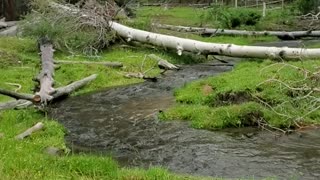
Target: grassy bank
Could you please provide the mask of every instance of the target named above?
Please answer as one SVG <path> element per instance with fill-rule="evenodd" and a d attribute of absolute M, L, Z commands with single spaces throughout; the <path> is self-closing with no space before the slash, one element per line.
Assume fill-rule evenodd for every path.
<path fill-rule="evenodd" d="M 315 60 L 309 60 L 301 62 L 277 63 L 269 61 L 260 62 L 258 61 L 249 61 L 240 63 L 234 70 L 223 75 L 202 80 L 186 85 L 185 87 L 177 90 L 175 94 L 178 105 L 162 114 L 161 118 L 166 120 L 173 119 L 181 119 L 188 120 L 192 122 L 193 127 L 213 130 L 230 127 L 259 126 L 266 124 L 284 129 L 288 129 L 306 126 L 320 123 L 320 112 L 317 108 L 320 104 L 312 99 L 320 96 L 320 93 L 306 90 L 295 90 L 295 88 L 308 87 L 318 87 L 319 79 L 312 77 L 305 78 L 305 71 L 316 72 L 320 65 L 319 61 Z M 286 85 L 292 86 L 289 89 Z M 313 102 L 314 106 L 309 106 Z M 312 96 L 310 100 L 309 95 Z"/>

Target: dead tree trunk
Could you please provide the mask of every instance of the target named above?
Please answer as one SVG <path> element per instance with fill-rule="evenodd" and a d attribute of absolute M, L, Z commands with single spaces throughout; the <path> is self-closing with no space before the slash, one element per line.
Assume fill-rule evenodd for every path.
<path fill-rule="evenodd" d="M 154 24 L 152 25 L 158 28 L 176 31 L 181 32 L 188 32 L 195 33 L 206 36 L 217 36 L 221 35 L 234 36 L 276 36 L 280 39 L 291 40 L 307 37 L 320 37 L 320 31 L 294 31 L 290 32 L 282 31 L 256 31 L 238 30 L 218 29 L 207 28 L 191 27 L 179 26 L 160 24 Z"/>
<path fill-rule="evenodd" d="M 37 77 L 36 79 L 40 84 L 40 88 L 39 92 L 36 93 L 33 99 L 34 102 L 39 103 L 41 103 L 40 102 L 45 104 L 49 101 L 51 101 L 53 97 L 51 96 L 54 92 L 55 91 L 53 87 L 54 81 L 53 76 L 54 78 L 54 68 L 53 53 L 54 51 L 53 46 L 50 41 L 46 38 L 43 38 L 40 43 L 41 59 L 42 69 L 40 73 Z"/>
<path fill-rule="evenodd" d="M 183 51 L 187 51 L 202 54 L 222 55 L 236 57 L 262 58 L 279 59 L 288 59 L 311 58 L 320 58 L 320 49 L 307 49 L 299 48 L 277 47 L 271 47 L 249 46 L 242 46 L 231 44 L 224 44 L 203 42 L 194 40 L 181 38 L 172 36 L 159 34 L 131 28 L 115 22 L 109 22 L 111 28 L 116 31 L 117 34 L 127 39 L 128 42 L 132 40 L 167 48 L 176 49 L 178 54 L 182 55 Z"/>

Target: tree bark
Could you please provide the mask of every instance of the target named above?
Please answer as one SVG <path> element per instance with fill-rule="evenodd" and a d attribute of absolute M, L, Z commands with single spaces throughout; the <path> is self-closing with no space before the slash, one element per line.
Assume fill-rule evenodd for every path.
<path fill-rule="evenodd" d="M 120 36 L 125 38 L 129 41 L 133 40 L 145 43 L 153 44 L 153 45 L 167 48 L 176 49 L 178 54 L 182 55 L 183 51 L 187 51 L 202 54 L 222 55 L 226 56 L 239 57 L 261 58 L 280 59 L 288 59 L 311 58 L 320 58 L 320 49 L 304 49 L 300 48 L 276 47 L 270 47 L 248 46 L 242 46 L 231 44 L 224 44 L 203 42 L 194 40 L 181 38 L 172 36 L 159 34 L 131 28 L 115 22 L 109 22 L 110 27 Z"/>
<path fill-rule="evenodd" d="M 154 24 L 152 25 L 158 28 L 176 31 L 181 32 L 188 32 L 197 33 L 201 35 L 214 36 L 224 35 L 233 36 L 276 36 L 280 38 L 281 39 L 297 39 L 305 37 L 320 37 L 320 31 L 294 31 L 290 32 L 282 31 L 256 31 L 238 30 L 218 29 L 207 28 L 191 27 L 179 26 L 160 24 Z"/>
<path fill-rule="evenodd" d="M 37 92 L 33 98 L 33 101 L 37 103 L 41 103 L 45 104 L 53 99 L 52 95 L 55 91 L 53 87 L 54 79 L 53 80 L 54 75 L 54 71 L 53 52 L 54 52 L 52 44 L 46 39 L 42 40 L 45 41 L 40 45 L 41 57 L 41 62 L 42 66 L 40 74 L 37 77 L 37 79 L 40 83 L 40 88 L 39 92 Z"/>

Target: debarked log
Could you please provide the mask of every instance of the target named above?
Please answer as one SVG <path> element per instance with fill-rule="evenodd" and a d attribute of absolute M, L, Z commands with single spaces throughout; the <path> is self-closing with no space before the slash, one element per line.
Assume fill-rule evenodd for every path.
<path fill-rule="evenodd" d="M 200 34 L 200 35 L 213 36 L 225 35 L 230 36 L 276 36 L 281 39 L 291 40 L 296 39 L 307 37 L 320 37 L 320 31 L 311 31 L 313 30 L 307 31 L 256 31 L 239 30 L 219 29 L 206 28 L 198 27 L 194 27 L 178 26 L 162 24 L 153 24 L 153 26 L 158 28 L 176 31 L 181 32 L 190 32 Z"/>
<path fill-rule="evenodd" d="M 202 54 L 222 55 L 227 56 L 236 57 L 259 58 L 282 59 L 289 59 L 312 58 L 320 58 L 320 49 L 314 48 L 315 49 L 299 48 L 277 47 L 246 46 L 241 46 L 239 45 L 229 44 L 211 43 L 188 39 L 172 36 L 149 32 L 128 27 L 124 25 L 111 21 L 109 23 L 111 28 L 120 36 L 126 38 L 128 42 L 132 40 L 167 48 L 176 49 L 178 54 L 182 55 L 183 51 L 187 51 Z"/>
<path fill-rule="evenodd" d="M 16 136 L 17 141 L 18 140 L 22 140 L 27 137 L 31 135 L 31 134 L 44 128 L 44 124 L 41 122 L 39 122 L 33 126 L 22 133 Z"/>
<path fill-rule="evenodd" d="M 33 98 L 33 101 L 39 103 L 45 104 L 53 99 L 52 95 L 55 91 L 53 87 L 54 81 L 53 76 L 54 78 L 54 68 L 55 70 L 53 59 L 53 53 L 54 51 L 53 46 L 50 42 L 50 41 L 45 38 L 43 38 L 40 43 L 41 65 L 41 71 L 37 77 L 36 80 L 41 83 L 40 84 L 40 91 L 36 92 Z"/>

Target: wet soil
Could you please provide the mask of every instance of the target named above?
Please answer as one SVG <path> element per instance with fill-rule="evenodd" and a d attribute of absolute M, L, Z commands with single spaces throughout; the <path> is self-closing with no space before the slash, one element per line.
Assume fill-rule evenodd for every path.
<path fill-rule="evenodd" d="M 190 66 L 182 66 L 182 70 L 175 72 L 168 72 L 156 82 L 146 82 L 129 86 L 117 87 L 90 94 L 70 98 L 62 102 L 54 104 L 49 114 L 65 126 L 68 132 L 66 138 L 68 146 L 75 152 L 111 154 L 123 166 L 147 168 L 151 166 L 161 166 L 173 172 L 197 175 L 230 178 L 252 178 L 277 177 L 281 179 L 320 179 L 320 129 L 312 129 L 288 135 L 277 136 L 273 133 L 266 131 L 260 131 L 254 128 L 230 129 L 223 131 L 210 131 L 193 129 L 188 122 L 180 121 L 163 122 L 157 119 L 157 113 L 175 104 L 173 93 L 174 89 L 182 86 L 188 82 L 209 76 L 213 76 L 232 69 L 232 66 L 210 66 L 210 63 Z M 240 59 L 233 58 L 234 62 Z"/>

